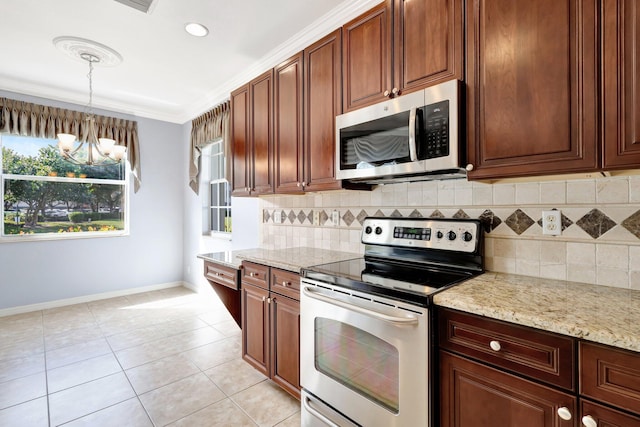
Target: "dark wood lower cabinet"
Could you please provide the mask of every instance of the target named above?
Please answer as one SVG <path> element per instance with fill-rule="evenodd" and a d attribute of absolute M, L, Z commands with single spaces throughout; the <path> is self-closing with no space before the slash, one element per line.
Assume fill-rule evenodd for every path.
<path fill-rule="evenodd" d="M 242 282 L 242 331 L 243 329 L 242 351 L 243 359 L 263 374 L 269 377 L 270 356 L 269 345 L 270 339 L 269 316 L 268 300 L 270 291 Z"/>
<path fill-rule="evenodd" d="M 271 379 L 295 397 L 300 398 L 300 369 L 299 365 L 300 341 L 300 302 L 293 299 L 273 294 L 270 302 L 271 326 Z"/>
<path fill-rule="evenodd" d="M 440 374 L 441 390 L 440 401 L 441 427 L 574 427 L 577 404 L 576 397 L 472 361 L 441 351 L 440 356 Z M 563 420 L 557 413 L 562 408 L 566 408 L 572 416 L 572 420 Z"/>
<path fill-rule="evenodd" d="M 580 416 L 582 422 L 581 426 L 591 427 L 587 424 L 591 422 L 584 419 L 588 417 L 595 422 L 598 427 L 640 427 L 640 418 L 586 400 L 581 400 L 581 406 Z"/>
<path fill-rule="evenodd" d="M 300 400 L 300 365 L 299 361 L 300 345 L 300 300 L 292 297 L 299 294 L 299 276 L 295 273 L 246 262 L 243 265 L 242 298 L 242 358 L 263 374 L 270 378 L 287 392 Z"/>

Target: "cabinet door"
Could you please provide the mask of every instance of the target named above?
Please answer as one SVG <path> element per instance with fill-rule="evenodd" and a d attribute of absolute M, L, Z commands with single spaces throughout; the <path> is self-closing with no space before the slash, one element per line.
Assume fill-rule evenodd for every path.
<path fill-rule="evenodd" d="M 341 30 L 339 29 L 305 49 L 304 53 L 305 75 L 304 106 L 304 141 L 305 151 L 304 174 L 305 188 L 309 191 L 320 191 L 340 188 L 340 182 L 335 179 L 336 166 L 335 155 L 335 117 L 342 113 L 341 49 L 342 45 Z"/>
<path fill-rule="evenodd" d="M 394 8 L 394 81 L 403 94 L 451 79 L 463 80 L 463 0 L 396 0 Z"/>
<path fill-rule="evenodd" d="M 245 85 L 231 93 L 231 113 L 232 163 L 232 196 L 245 196 L 250 195 L 248 171 L 251 156 L 248 127 L 249 121 L 249 97 L 248 86 Z"/>
<path fill-rule="evenodd" d="M 273 193 L 273 102 L 273 93 L 272 89 L 273 75 L 273 70 L 269 70 L 249 83 L 250 99 L 250 125 L 252 154 L 250 172 L 251 178 L 251 194 L 256 195 Z"/>
<path fill-rule="evenodd" d="M 568 394 L 520 378 L 445 352 L 440 352 L 441 416 L 441 427 L 574 427 L 576 412 L 576 398 Z M 560 408 L 565 408 L 573 415 L 571 420 L 563 420 L 557 413 Z"/>
<path fill-rule="evenodd" d="M 596 106 L 597 76 L 597 2 L 593 0 L 547 0 L 525 1 L 501 0 L 473 0 L 467 8 L 467 100 L 468 158 L 474 169 L 468 176 L 474 179 L 591 171 L 598 167 L 597 150 L 597 110 Z"/>
<path fill-rule="evenodd" d="M 344 95 L 343 106 L 345 112 L 387 99 L 384 93 L 392 90 L 391 71 L 391 15 L 391 0 L 387 0 L 382 4 L 374 8 L 343 26 L 343 79 Z"/>
<path fill-rule="evenodd" d="M 303 55 L 300 53 L 274 68 L 274 118 L 275 172 L 276 193 L 303 192 L 303 186 L 303 89 Z"/>
<path fill-rule="evenodd" d="M 299 361 L 300 347 L 300 302 L 292 299 L 272 293 L 271 304 L 271 343 L 272 347 L 271 362 L 271 373 L 270 377 L 286 391 L 300 400 L 300 365 Z"/>
<path fill-rule="evenodd" d="M 604 167 L 609 169 L 618 168 L 636 168 L 640 166 L 640 3 L 636 0 L 603 0 L 602 59 L 603 64 L 602 71 L 603 102 L 602 106 L 604 147 Z"/>
<path fill-rule="evenodd" d="M 582 400 L 580 405 L 581 409 L 580 418 L 591 417 L 598 427 L 640 427 L 640 417 L 632 416 L 586 400 Z M 584 422 L 581 426 L 587 426 Z"/>
<path fill-rule="evenodd" d="M 269 295 L 268 291 L 258 287 L 242 282 L 242 358 L 266 376 L 268 376 L 270 363 L 269 341 L 270 337 L 268 300 Z"/>

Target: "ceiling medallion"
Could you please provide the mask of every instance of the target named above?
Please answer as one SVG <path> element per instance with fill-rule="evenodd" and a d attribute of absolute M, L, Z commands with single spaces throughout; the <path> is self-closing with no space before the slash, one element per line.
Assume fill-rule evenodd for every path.
<path fill-rule="evenodd" d="M 102 66 L 110 67 L 119 65 L 124 60 L 118 52 L 107 46 L 94 41 L 82 38 L 70 36 L 61 36 L 53 39 L 53 44 L 60 50 L 72 58 L 86 63 L 85 55 L 90 55 L 100 60 L 94 62 Z"/>

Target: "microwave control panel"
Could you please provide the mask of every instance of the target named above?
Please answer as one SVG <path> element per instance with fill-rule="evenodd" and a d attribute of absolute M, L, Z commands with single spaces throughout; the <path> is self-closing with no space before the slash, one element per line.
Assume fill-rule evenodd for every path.
<path fill-rule="evenodd" d="M 437 103 L 427 105 L 423 107 L 424 121 L 424 154 L 422 158 L 428 159 L 430 158 L 445 157 L 449 155 L 450 140 L 449 125 L 449 101 L 445 100 Z"/>

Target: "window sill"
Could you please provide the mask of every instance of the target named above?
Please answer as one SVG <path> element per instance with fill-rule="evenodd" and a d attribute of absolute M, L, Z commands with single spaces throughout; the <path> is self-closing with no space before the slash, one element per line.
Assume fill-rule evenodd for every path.
<path fill-rule="evenodd" d="M 222 232 L 213 232 L 213 231 L 206 234 L 204 234 L 203 237 L 216 240 L 232 241 L 232 233 Z"/>
<path fill-rule="evenodd" d="M 36 234 L 14 235 L 0 236 L 0 244 L 5 243 L 33 242 L 48 241 L 74 240 L 83 239 L 98 239 L 102 238 L 125 237 L 129 236 L 129 231 L 123 231 L 119 232 L 83 232 L 73 233 L 69 232 L 65 233 L 40 235 Z"/>

